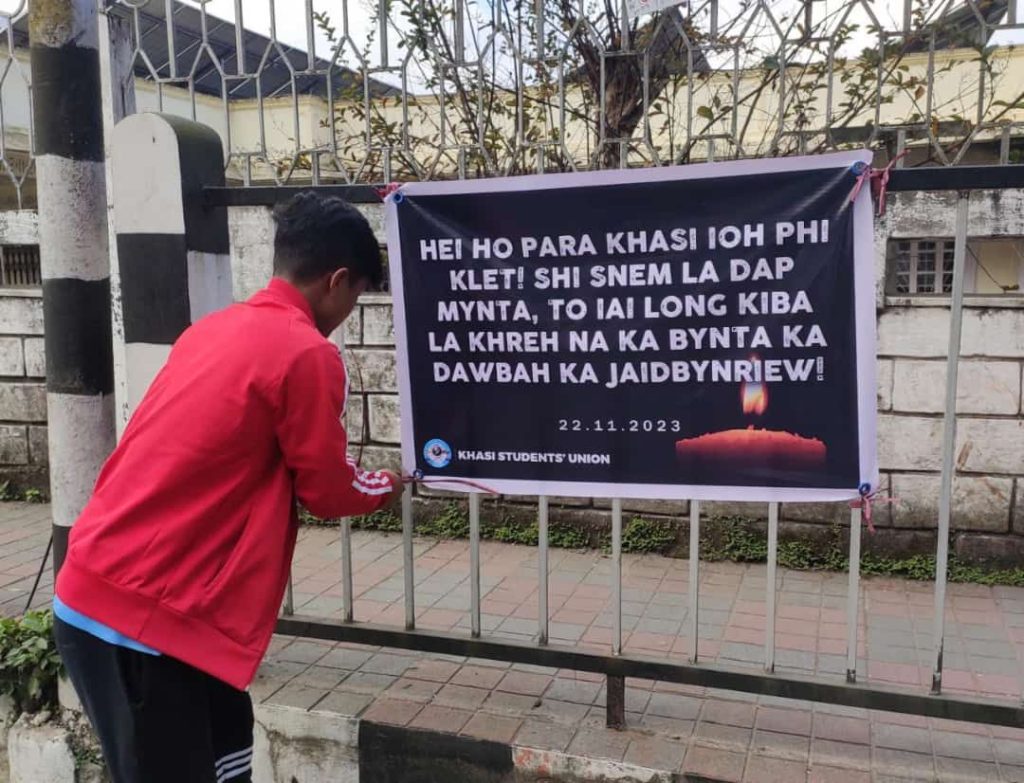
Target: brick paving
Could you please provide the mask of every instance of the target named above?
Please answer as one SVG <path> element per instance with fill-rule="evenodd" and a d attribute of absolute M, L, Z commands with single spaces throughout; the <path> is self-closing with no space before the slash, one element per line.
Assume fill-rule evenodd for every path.
<path fill-rule="evenodd" d="M 604 685 L 600 676 L 555 669 L 277 637 L 252 689 L 254 698 L 273 704 L 353 715 L 383 723 L 448 732 L 725 781 L 789 782 L 1024 781 L 1024 729 L 1008 729 L 628 679 L 626 731 L 604 729 Z M 1018 701 L 1024 679 L 1024 589 L 951 584 L 947 611 L 946 688 L 953 692 Z M 924 689 L 930 681 L 931 584 L 873 577 L 862 584 L 858 673 L 863 681 Z M 776 671 L 838 680 L 845 669 L 845 574 L 779 571 Z M 759 668 L 763 659 L 765 567 L 724 563 L 701 565 L 700 653 L 704 662 Z M 623 567 L 624 648 L 629 653 L 686 659 L 687 561 L 644 555 L 625 555 Z M 551 642 L 606 652 L 611 634 L 610 561 L 598 552 L 550 551 Z M 484 634 L 528 641 L 537 633 L 536 549 L 486 542 L 481 547 Z M 463 541 L 415 541 L 418 627 L 469 633 L 468 547 Z M 395 624 L 403 623 L 401 539 L 396 534 L 354 533 L 353 549 L 356 620 Z M 47 506 L 0 505 L 0 612 L 20 612 L 49 534 Z M 303 529 L 295 561 L 295 606 L 301 613 L 336 617 L 341 613 L 340 544 L 336 529 Z M 48 569 L 35 604 L 45 605 L 51 592 Z"/>

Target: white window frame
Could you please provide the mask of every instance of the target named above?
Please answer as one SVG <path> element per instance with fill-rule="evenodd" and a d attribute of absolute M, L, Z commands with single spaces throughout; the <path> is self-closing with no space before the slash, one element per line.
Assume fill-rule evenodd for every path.
<path fill-rule="evenodd" d="M 950 292 L 946 287 L 946 278 L 951 288 L 954 241 L 953 237 L 921 237 L 919 238 L 893 238 L 889 239 L 888 260 L 890 267 L 891 289 L 890 294 L 897 296 L 948 296 Z M 923 244 L 931 244 L 935 248 L 924 251 L 934 253 L 934 267 L 930 270 L 920 270 L 920 264 Z M 909 264 L 905 273 L 898 269 L 903 253 L 908 253 Z M 922 287 L 920 279 L 929 275 L 932 279 L 930 287 Z M 906 274 L 906 290 L 899 289 L 901 275 Z"/>

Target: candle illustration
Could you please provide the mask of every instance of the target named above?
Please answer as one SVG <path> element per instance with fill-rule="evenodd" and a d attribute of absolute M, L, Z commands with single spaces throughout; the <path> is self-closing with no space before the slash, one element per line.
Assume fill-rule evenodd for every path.
<path fill-rule="evenodd" d="M 750 424 L 746 427 L 708 433 L 678 441 L 676 445 L 677 458 L 681 466 L 717 466 L 735 469 L 772 469 L 790 471 L 807 471 L 824 467 L 828 450 L 821 440 L 785 431 L 766 430 Z M 760 416 L 768 409 L 769 397 L 766 383 L 744 382 L 741 386 L 741 406 L 744 414 Z"/>

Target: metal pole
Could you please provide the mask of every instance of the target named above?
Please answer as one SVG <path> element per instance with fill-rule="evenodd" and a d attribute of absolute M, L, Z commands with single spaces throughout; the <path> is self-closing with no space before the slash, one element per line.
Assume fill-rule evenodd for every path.
<path fill-rule="evenodd" d="M 33 91 L 32 104 L 45 333 L 50 476 L 53 520 L 54 574 L 60 569 L 66 554 L 69 530 L 90 497 L 97 474 L 115 443 L 114 382 L 108 244 L 107 203 L 97 9 L 96 0 L 66 0 L 62 2 L 34 2 L 29 5 L 30 56 Z"/>
<path fill-rule="evenodd" d="M 236 54 L 236 74 L 240 76 L 246 74 L 246 55 L 244 35 L 245 31 L 244 27 L 243 8 L 243 4 L 242 0 L 234 0 L 235 16 L 235 30 L 236 38 L 235 42 Z"/>
<path fill-rule="evenodd" d="M 630 21 L 628 15 L 628 8 L 626 0 L 623 0 L 620 6 L 620 19 L 621 41 L 620 50 L 625 52 L 630 50 L 631 46 L 630 33 Z"/>
<path fill-rule="evenodd" d="M 404 493 L 402 497 L 402 525 L 405 618 L 405 628 L 412 631 L 415 627 L 414 570 L 413 525 L 412 500 L 411 490 Z"/>
<path fill-rule="evenodd" d="M 606 679 L 606 727 L 620 730 L 625 728 L 625 677 L 609 675 Z"/>
<path fill-rule="evenodd" d="M 316 46 L 315 23 L 314 15 L 315 11 L 314 7 L 313 0 L 306 0 L 305 7 L 306 34 L 307 38 L 307 63 L 306 70 L 311 72 L 316 70 Z"/>
<path fill-rule="evenodd" d="M 340 536 L 342 555 L 342 573 L 343 609 L 345 622 L 350 622 L 354 621 L 353 592 L 353 574 L 351 544 L 351 522 L 349 518 L 343 518 L 340 522 Z"/>
<path fill-rule="evenodd" d="M 462 65 L 465 61 L 465 0 L 454 0 L 454 7 L 453 9 L 454 17 L 453 21 L 454 25 L 453 36 L 454 62 Z"/>
<path fill-rule="evenodd" d="M 612 641 L 612 655 L 622 655 L 622 554 L 621 550 L 622 538 L 622 509 L 621 498 L 612 500 L 612 578 L 614 626 Z M 625 690 L 623 677 L 608 675 L 606 679 L 606 727 L 620 729 L 625 727 Z"/>
<path fill-rule="evenodd" d="M 471 598 L 471 633 L 474 638 L 481 636 L 481 592 L 480 569 L 480 494 L 475 492 L 470 494 L 469 499 L 470 534 L 470 576 Z"/>
<path fill-rule="evenodd" d="M 546 31 L 544 9 L 544 0 L 535 0 L 535 21 L 536 49 L 538 62 L 542 64 L 546 56 L 546 50 L 545 41 Z"/>
<path fill-rule="evenodd" d="M 698 659 L 699 639 L 698 609 L 699 603 L 699 538 L 700 516 L 700 502 L 696 500 L 691 500 L 690 506 L 689 557 L 689 583 L 688 588 L 689 596 L 689 620 L 691 643 L 691 651 L 690 658 L 691 662 L 696 663 Z"/>
<path fill-rule="evenodd" d="M 136 112 L 133 64 L 134 47 L 131 21 L 106 12 L 99 19 L 99 36 L 100 70 L 103 93 L 104 135 L 106 155 L 106 182 L 113 182 L 113 170 L 112 130 L 123 118 Z M 121 436 L 128 420 L 127 394 L 127 359 L 124 335 L 124 321 L 114 213 L 113 188 L 107 188 L 108 229 L 108 250 L 111 293 L 115 419 L 117 438 Z"/>
<path fill-rule="evenodd" d="M 291 570 L 289 570 L 285 599 L 283 610 L 283 615 L 290 616 L 294 615 L 294 602 L 293 579 Z"/>
<path fill-rule="evenodd" d="M 381 0 L 378 4 L 378 29 L 380 40 L 381 62 L 381 68 L 389 68 L 388 16 L 388 4 L 387 0 Z M 389 178 L 384 181 L 389 182 Z"/>
<path fill-rule="evenodd" d="M 777 578 L 777 556 L 779 503 L 769 503 L 767 568 L 766 581 L 766 621 L 765 644 L 765 670 L 770 673 L 775 670 L 775 633 Z"/>
<path fill-rule="evenodd" d="M 549 636 L 548 597 L 549 575 L 548 556 L 549 546 L 548 542 L 549 536 L 548 527 L 549 505 L 547 496 L 541 496 L 539 500 L 538 535 L 538 638 L 539 644 L 544 645 L 548 643 Z"/>
<path fill-rule="evenodd" d="M 620 499 L 613 499 L 612 504 L 612 537 L 611 541 L 612 553 L 612 598 L 613 620 L 612 655 L 621 655 L 622 635 L 622 573 L 621 550 L 622 526 L 622 508 Z"/>
<path fill-rule="evenodd" d="M 940 489 L 936 565 L 934 633 L 934 661 L 932 691 L 936 694 L 941 692 L 943 660 L 945 605 L 949 548 L 949 539 L 956 433 L 956 406 L 959 358 L 961 346 L 965 264 L 970 191 L 960 191 L 958 195 L 955 231 L 954 264 L 950 311 L 950 323 L 942 448 L 942 468 Z"/>
<path fill-rule="evenodd" d="M 170 78 L 174 79 L 178 77 L 176 42 L 176 30 L 174 20 L 174 8 L 175 4 L 174 0 L 165 0 L 165 17 L 169 70 Z"/>
<path fill-rule="evenodd" d="M 847 604 L 847 667 L 846 676 L 848 682 L 855 683 L 857 676 L 858 622 L 859 598 L 862 512 L 860 507 L 851 508 L 850 520 L 849 569 Z"/>

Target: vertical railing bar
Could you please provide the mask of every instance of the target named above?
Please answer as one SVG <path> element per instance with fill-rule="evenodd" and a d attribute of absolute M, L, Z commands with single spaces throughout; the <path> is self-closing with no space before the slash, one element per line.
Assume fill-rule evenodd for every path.
<path fill-rule="evenodd" d="M 612 499 L 612 586 L 613 618 L 612 655 L 620 655 L 622 650 L 622 559 L 621 555 L 622 531 L 622 508 L 621 499 Z"/>
<path fill-rule="evenodd" d="M 454 24 L 453 37 L 454 61 L 457 65 L 465 62 L 465 0 L 454 0 Z"/>
<path fill-rule="evenodd" d="M 904 36 L 908 36 L 910 34 L 912 26 L 912 12 L 913 0 L 904 0 L 903 19 L 903 32 Z"/>
<path fill-rule="evenodd" d="M 389 54 L 388 50 L 389 46 L 388 35 L 388 23 L 387 0 L 379 0 L 378 7 L 378 27 L 380 40 L 381 54 L 381 65 L 384 69 L 389 67 Z"/>
<path fill-rule="evenodd" d="M 177 65 L 176 38 L 174 15 L 174 0 L 165 0 L 165 21 L 167 26 L 166 31 L 168 52 L 169 74 L 172 79 L 177 78 Z"/>
<path fill-rule="evenodd" d="M 777 555 L 779 511 L 779 503 L 769 503 L 767 568 L 766 581 L 766 620 L 765 645 L 765 670 L 770 673 L 774 672 L 775 666 L 775 637 L 777 578 Z"/>
<path fill-rule="evenodd" d="M 349 622 L 354 622 L 353 596 L 353 574 L 351 544 L 351 521 L 347 517 L 340 520 L 340 536 L 342 560 L 342 592 L 344 621 Z"/>
<path fill-rule="evenodd" d="M 289 616 L 294 615 L 294 602 L 293 579 L 293 575 L 290 568 L 288 578 L 286 589 L 285 600 L 283 610 L 284 615 Z"/>
<path fill-rule="evenodd" d="M 548 528 L 549 504 L 547 496 L 540 496 L 538 510 L 538 634 L 539 644 L 544 645 L 548 643 L 549 635 L 548 598 L 549 568 L 548 564 L 549 538 Z"/>
<path fill-rule="evenodd" d="M 1009 0 L 1007 11 L 1007 24 L 1012 26 L 1018 24 L 1018 0 Z"/>
<path fill-rule="evenodd" d="M 316 42 L 315 29 L 314 10 L 313 0 L 306 0 L 305 14 L 307 42 L 307 71 L 312 72 L 316 70 Z"/>
<path fill-rule="evenodd" d="M 536 49 L 538 63 L 543 65 L 546 55 L 545 39 L 546 31 L 544 8 L 544 0 L 535 0 L 535 21 Z"/>
<path fill-rule="evenodd" d="M 481 634 L 481 592 L 480 569 L 480 493 L 473 492 L 469 496 L 470 546 L 471 627 L 471 635 L 478 638 Z"/>
<path fill-rule="evenodd" d="M 406 491 L 402 497 L 402 526 L 403 548 L 404 595 L 405 611 L 405 628 L 412 631 L 415 627 L 414 570 L 414 555 L 413 536 L 414 530 L 412 500 L 411 491 Z"/>
<path fill-rule="evenodd" d="M 847 605 L 847 663 L 846 678 L 849 683 L 856 683 L 857 673 L 858 631 L 860 576 L 861 534 L 862 512 L 860 506 L 851 508 L 850 523 L 848 584 Z"/>
<path fill-rule="evenodd" d="M 630 51 L 631 47 L 630 22 L 628 16 L 628 4 L 626 0 L 622 0 L 620 7 L 620 13 L 621 51 L 626 52 Z"/>
<path fill-rule="evenodd" d="M 958 372 L 962 332 L 962 318 L 969 205 L 969 191 L 960 191 L 958 195 L 955 232 L 953 284 L 951 293 L 949 339 L 946 374 L 946 385 L 942 447 L 942 466 L 940 490 L 936 563 L 934 633 L 934 663 L 932 683 L 932 693 L 941 693 L 942 680 L 946 594 L 953 477 L 955 469 L 954 457 L 956 436 L 956 407 Z"/>
<path fill-rule="evenodd" d="M 691 642 L 690 661 L 695 664 L 698 660 L 699 640 L 699 624 L 698 619 L 699 597 L 699 581 L 700 501 L 690 500 L 689 562 L 689 622 Z"/>
<path fill-rule="evenodd" d="M 235 0 L 234 4 L 235 10 L 236 61 L 236 74 L 240 76 L 245 74 L 246 70 L 246 56 L 244 36 L 243 5 L 242 0 Z"/>

